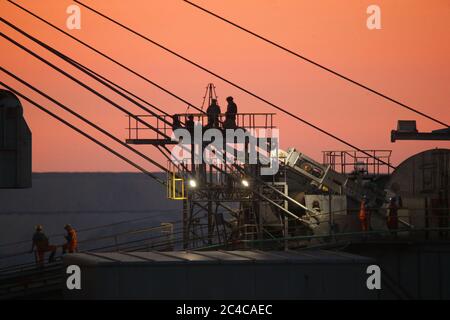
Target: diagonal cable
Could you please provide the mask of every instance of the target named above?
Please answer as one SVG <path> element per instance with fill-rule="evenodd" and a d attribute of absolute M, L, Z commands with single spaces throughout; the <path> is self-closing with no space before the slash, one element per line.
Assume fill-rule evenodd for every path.
<path fill-rule="evenodd" d="M 352 79 L 319 63 L 300 54 L 284 46 L 242 26 L 211 11 L 199 5 L 187 0 L 181 0 L 193 7 L 226 23 L 271 45 L 307 62 L 317 67 L 342 79 L 368 91 L 404 108 L 430 120 L 449 128 L 449 125 L 423 112 L 405 104 L 365 85 L 358 81 Z"/>

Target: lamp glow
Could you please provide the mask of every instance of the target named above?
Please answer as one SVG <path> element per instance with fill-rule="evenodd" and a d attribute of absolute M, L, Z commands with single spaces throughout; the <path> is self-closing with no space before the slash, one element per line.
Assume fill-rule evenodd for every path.
<path fill-rule="evenodd" d="M 188 182 L 190 187 L 194 188 L 197 187 L 197 183 L 194 179 L 190 179 Z"/>

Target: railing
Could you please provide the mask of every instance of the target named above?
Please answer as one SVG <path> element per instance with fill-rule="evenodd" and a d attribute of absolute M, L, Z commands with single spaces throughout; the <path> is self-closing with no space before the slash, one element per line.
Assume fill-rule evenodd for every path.
<path fill-rule="evenodd" d="M 146 251 L 162 249 L 165 250 L 173 250 L 181 248 L 184 240 L 183 235 L 184 231 L 181 219 L 180 221 L 160 223 L 162 225 L 135 229 L 110 235 L 102 236 L 81 240 L 79 242 L 80 252 L 119 251 L 142 250 Z M 10 265 L 0 268 L 0 280 L 5 276 L 17 272 L 23 272 L 29 270 L 36 270 L 36 263 L 32 254 L 28 251 L 24 251 L 9 255 L 0 257 L 0 262 L 19 257 L 30 257 L 29 262 Z M 207 229 L 207 226 L 199 226 L 198 229 Z M 55 259 L 56 262 L 60 261 L 60 256 Z M 207 241 L 206 236 L 203 240 Z M 198 241 L 203 239 L 194 239 Z"/>
<path fill-rule="evenodd" d="M 140 213 L 148 213 L 153 215 L 149 216 L 121 221 L 108 224 L 104 225 L 99 225 L 85 228 L 77 229 L 77 233 L 79 236 L 87 232 L 95 231 L 100 230 L 104 230 L 107 228 L 111 228 L 116 227 L 127 224 L 137 223 L 137 222 L 141 223 L 147 220 L 155 220 L 155 218 L 158 218 L 171 212 L 177 212 L 180 210 L 164 210 L 159 212 L 158 210 L 159 214 L 155 214 L 151 211 L 137 211 Z M 25 245 L 30 246 L 32 240 L 28 239 L 24 240 L 6 243 L 1 243 L 0 248 L 8 247 L 12 247 L 18 245 Z M 56 237 L 62 239 L 65 234 L 61 233 L 56 234 L 52 234 L 48 235 L 51 239 Z M 76 211 L 61 212 L 64 213 L 80 213 L 82 212 Z M 120 211 L 120 213 L 126 214 L 129 212 L 124 212 Z M 40 213 L 46 213 L 44 212 L 37 212 Z M 0 260 L 3 258 L 0 256 Z M 98 213 L 94 211 L 93 213 Z"/>
<path fill-rule="evenodd" d="M 281 237 L 268 232 L 263 239 L 226 239 L 222 242 L 209 245 L 207 236 L 202 237 L 190 235 L 191 244 L 198 241 L 201 245 L 190 249 L 195 250 L 213 250 L 227 248 L 235 249 L 240 248 L 281 249 L 287 241 L 290 248 L 321 248 L 342 245 L 364 241 L 390 242 L 421 240 L 437 240 L 450 241 L 449 214 L 449 208 L 433 208 L 434 214 L 423 214 L 424 208 L 405 208 L 399 210 L 398 219 L 403 222 L 396 229 L 379 226 L 375 226 L 367 231 L 361 231 L 357 229 L 340 231 L 327 228 L 313 235 L 296 235 L 292 225 L 289 230 L 293 234 L 287 234 Z M 83 252 L 106 252 L 115 251 L 124 252 L 181 249 L 184 241 L 183 235 L 184 231 L 180 220 L 174 223 L 157 226 L 141 228 L 108 236 L 98 237 L 81 241 Z M 41 290 L 57 290 L 62 278 L 61 265 L 61 260 L 59 256 L 53 264 L 46 264 L 44 268 L 37 267 L 35 263 L 27 263 L 15 265 L 0 269 L 0 298 L 23 295 Z M 359 225 L 358 208 L 346 210 L 337 210 L 330 213 L 326 212 L 320 215 L 320 224 L 329 226 L 331 220 L 335 224 Z M 374 217 L 378 217 L 380 222 L 386 219 L 387 208 L 383 208 L 370 214 Z M 129 235 L 146 235 L 143 237 L 131 240 L 119 241 L 120 238 Z M 113 242 L 102 246 L 98 243 L 106 239 L 113 239 Z M 206 225 L 197 226 L 206 234 L 208 229 Z M 94 242 L 96 246 L 86 250 L 86 244 Z M 329 218 L 334 215 L 332 220 Z"/>
<path fill-rule="evenodd" d="M 437 239 L 450 240 L 450 219 L 449 208 L 423 208 L 403 207 L 398 209 L 398 228 L 394 229 L 387 227 L 388 208 L 383 208 L 376 210 L 369 210 L 370 221 L 377 223 L 370 226 L 372 230 L 364 232 L 359 228 L 360 222 L 358 216 L 359 208 L 340 210 L 330 212 L 324 212 L 317 217 L 320 222 L 319 226 L 326 226 L 312 236 L 305 236 L 301 235 L 287 236 L 282 238 L 262 239 L 262 242 L 309 239 L 341 238 L 351 236 L 354 241 L 369 236 L 375 237 L 386 236 L 391 240 L 392 236 L 401 235 L 404 240 L 415 236 L 424 239 Z M 184 233 L 182 220 L 156 226 L 140 228 L 110 235 L 81 240 L 79 248 L 83 251 L 124 251 L 138 249 L 147 250 L 160 248 L 173 249 L 181 248 Z M 0 271 L 0 279 L 6 273 L 24 271 L 35 268 L 35 262 L 32 260 L 26 263 L 3 267 Z M 31 256 L 30 252 L 19 252 L 15 254 L 1 257 L 0 262 L 19 256 Z M 331 225 L 348 226 L 349 230 L 335 230 Z M 293 234 L 297 233 L 295 225 L 290 225 L 289 233 Z M 225 241 L 216 246 L 232 245 Z M 206 230 L 207 226 L 199 225 L 198 227 Z M 204 239 L 197 238 L 193 240 L 208 240 L 206 236 Z M 235 244 L 244 241 L 239 239 Z"/>
<path fill-rule="evenodd" d="M 154 226 L 135 229 L 110 235 L 100 236 L 79 240 L 79 247 L 85 250 L 96 250 L 105 248 L 116 249 L 120 249 L 123 244 L 129 243 L 133 242 L 129 239 L 135 238 L 133 241 L 147 241 L 152 239 L 147 236 L 151 233 L 158 233 L 155 239 L 161 238 L 168 239 L 172 237 L 167 234 L 168 229 L 173 233 L 174 225 L 180 225 L 182 221 L 177 221 L 172 223 L 165 223 L 158 226 Z M 8 259 L 13 259 L 29 257 L 30 262 L 24 263 L 24 265 L 34 264 L 34 256 L 28 251 L 21 251 L 13 254 L 5 255 L 0 257 L 0 262 L 6 263 Z M 8 268 L 8 267 L 0 269 L 0 274 Z M 124 238 L 128 238 L 128 241 L 119 241 Z M 30 241 L 28 241 L 25 245 L 30 245 Z M 104 245 L 100 245 L 101 243 L 105 243 Z M 80 233 L 78 235 L 80 239 Z M 57 246 L 61 248 L 61 245 Z"/>
<path fill-rule="evenodd" d="M 128 116 L 128 139 L 165 139 L 164 135 L 167 136 L 171 136 L 173 128 L 173 120 L 172 116 L 166 115 L 155 116 L 151 115 L 136 115 L 132 116 Z M 237 128 L 248 129 L 246 130 L 257 129 L 275 129 L 274 120 L 273 120 L 275 113 L 237 113 L 235 123 Z M 195 125 L 206 127 L 208 123 L 208 115 L 200 113 L 183 113 L 177 114 L 180 121 L 181 127 L 185 127 L 185 124 L 189 116 L 193 116 Z M 222 128 L 226 118 L 226 114 L 219 114 L 219 128 Z M 137 119 L 143 120 L 147 123 L 155 128 L 158 132 L 155 131 L 139 122 Z"/>
<path fill-rule="evenodd" d="M 38 266 L 34 263 L 29 263 L 11 266 L 6 268 L 0 269 L 0 299 L 19 297 L 35 293 L 52 291 L 61 289 L 61 284 L 63 273 L 61 269 L 62 265 L 62 260 L 60 256 L 53 262 L 42 266 Z M 181 247 L 184 240 L 182 236 L 183 230 L 174 230 L 173 224 L 163 224 L 156 228 L 160 228 L 163 234 L 155 236 L 137 240 L 122 242 L 117 242 L 114 244 L 80 252 L 95 252 L 112 251 L 127 252 L 140 251 L 161 250 L 168 251 L 173 250 L 177 247 Z M 131 233 L 145 233 L 149 228 L 134 231 Z M 94 241 L 100 238 L 96 238 L 83 242 Z M 121 233 L 116 236 L 124 235 L 129 233 Z"/>
<path fill-rule="evenodd" d="M 345 150 L 341 151 L 323 151 L 323 165 L 330 165 L 332 169 L 338 172 L 343 173 L 383 174 L 389 174 L 391 171 L 389 164 L 391 164 L 390 159 L 392 150 L 362 150 L 365 152 L 373 156 L 372 157 L 357 150 Z M 380 159 L 378 161 L 374 158 Z"/>

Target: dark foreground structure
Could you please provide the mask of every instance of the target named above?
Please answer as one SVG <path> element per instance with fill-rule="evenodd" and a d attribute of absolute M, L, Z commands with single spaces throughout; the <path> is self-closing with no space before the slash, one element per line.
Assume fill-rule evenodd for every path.
<path fill-rule="evenodd" d="M 316 250 L 302 251 L 272 251 L 268 252 L 258 251 L 216 251 L 194 252 L 141 252 L 119 253 L 86 253 L 70 255 L 64 261 L 64 265 L 78 265 L 81 269 L 81 290 L 64 290 L 64 297 L 71 299 L 254 299 L 377 299 L 378 293 L 374 290 L 368 290 L 366 286 L 366 268 L 375 262 L 372 259 L 347 253 Z"/>
<path fill-rule="evenodd" d="M 450 245 L 449 241 L 423 242 L 401 241 L 366 241 L 350 243 L 334 250 L 320 250 L 314 249 L 279 251 L 240 250 L 232 251 L 180 251 L 88 252 L 67 255 L 63 261 L 58 261 L 42 269 L 34 268 L 21 270 L 13 276 L 0 275 L 0 298 L 5 299 L 149 299 L 155 300 L 236 299 L 304 300 L 317 299 L 364 299 L 393 300 L 424 299 L 450 299 Z M 67 283 L 71 275 L 67 273 L 67 266 L 79 265 L 81 289 L 68 290 Z M 381 289 L 369 289 L 367 283 L 372 273 L 368 271 L 368 266 L 379 266 Z"/>
<path fill-rule="evenodd" d="M 450 241 L 379 241 L 354 243 L 348 246 L 346 251 L 356 254 L 363 254 L 374 259 L 381 268 L 381 278 L 385 285 L 379 291 L 379 299 L 426 300 L 431 299 L 450 300 Z"/>
<path fill-rule="evenodd" d="M 11 188 L 30 188 L 31 186 L 32 150 L 31 140 L 32 134 L 23 116 L 23 108 L 18 98 L 12 93 L 6 90 L 0 89 L 0 189 Z"/>

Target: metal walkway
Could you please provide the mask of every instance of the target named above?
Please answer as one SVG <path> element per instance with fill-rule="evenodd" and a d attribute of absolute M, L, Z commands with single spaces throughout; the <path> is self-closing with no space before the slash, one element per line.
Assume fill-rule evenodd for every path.
<path fill-rule="evenodd" d="M 64 278 L 62 258 L 58 256 L 55 262 L 40 267 L 33 263 L 13 265 L 0 269 L 0 299 L 36 299 L 60 297 Z M 398 230 L 399 238 L 392 238 L 391 231 L 379 230 L 364 232 L 339 233 L 334 235 L 332 240 L 328 235 L 292 237 L 288 241 L 299 241 L 297 250 L 306 249 L 330 249 L 341 250 L 353 243 L 365 244 L 376 243 L 411 243 L 424 232 L 433 232 L 438 233 L 444 231 L 441 229 L 429 229 Z M 101 246 L 88 250 L 80 251 L 89 254 L 95 255 L 104 252 L 128 252 L 171 251 L 181 248 L 183 242 L 182 231 L 174 231 L 169 238 L 167 234 L 155 235 L 151 237 L 144 237 L 138 240 L 119 242 L 106 246 Z M 407 299 L 408 295 L 389 277 L 385 281 L 392 291 L 398 293 L 398 297 Z M 197 247 L 194 251 L 216 250 L 223 249 L 224 245 L 220 243 L 210 246 Z M 114 235 L 108 237 L 137 234 L 144 232 L 148 232 L 151 228 L 144 228 Z M 250 241 L 255 245 L 262 242 L 276 244 L 287 239 L 283 239 L 269 239 Z M 93 239 L 85 240 L 84 243 L 101 241 L 105 236 Z M 319 239 L 321 243 L 315 244 L 310 240 Z M 161 231 L 161 226 L 152 229 Z M 450 231 L 450 227 L 444 230 Z"/>
<path fill-rule="evenodd" d="M 43 266 L 38 266 L 35 262 L 31 261 L 26 263 L 14 264 L 0 268 L 0 299 L 10 299 L 30 297 L 40 298 L 40 294 L 50 295 L 55 292 L 60 292 L 63 274 L 62 263 L 62 257 L 58 256 L 53 263 L 47 263 Z M 148 227 L 130 230 L 126 232 L 116 233 L 111 235 L 87 239 L 79 241 L 80 248 L 90 248 L 79 252 L 94 252 L 119 251 L 123 252 L 142 251 L 170 251 L 175 249 L 182 244 L 182 231 L 180 231 L 181 223 L 179 222 L 163 224 L 159 226 Z M 30 252 L 21 252 L 16 254 L 0 257 L 0 261 L 20 257 L 22 258 L 31 256 Z M 107 240 L 108 244 L 102 245 Z M 120 241 L 121 237 L 125 240 Z"/>

